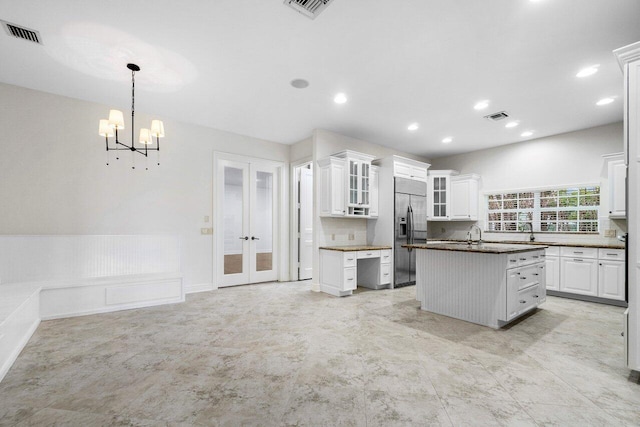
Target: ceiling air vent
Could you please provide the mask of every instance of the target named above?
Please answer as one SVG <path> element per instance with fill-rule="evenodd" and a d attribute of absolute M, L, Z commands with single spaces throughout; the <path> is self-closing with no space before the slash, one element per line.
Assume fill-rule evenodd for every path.
<path fill-rule="evenodd" d="M 310 19 L 314 19 L 334 0 L 284 0 L 284 3 L 300 13 L 310 18 Z"/>
<path fill-rule="evenodd" d="M 42 44 L 39 32 L 4 21 L 0 21 L 6 32 L 11 36 L 40 44 Z"/>
<path fill-rule="evenodd" d="M 491 114 L 484 116 L 484 118 L 493 121 L 497 121 L 502 120 L 509 117 L 508 113 L 504 111 L 503 111 Z"/>

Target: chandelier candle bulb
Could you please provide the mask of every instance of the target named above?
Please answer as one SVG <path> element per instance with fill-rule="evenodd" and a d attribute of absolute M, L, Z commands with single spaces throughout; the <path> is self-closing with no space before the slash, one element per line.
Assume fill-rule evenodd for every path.
<path fill-rule="evenodd" d="M 146 128 L 142 128 L 141 130 L 140 128 L 140 133 L 139 142 L 142 144 L 147 145 L 152 144 L 152 139 L 151 132 L 150 130 Z"/>
<path fill-rule="evenodd" d="M 121 130 L 125 128 L 124 123 L 124 119 L 122 111 L 111 109 L 109 115 L 109 125 L 113 128 L 117 130 Z"/>
<path fill-rule="evenodd" d="M 105 137 L 113 137 L 114 135 L 113 128 L 109 125 L 109 121 L 105 119 L 101 119 L 99 123 L 99 135 Z"/>
<path fill-rule="evenodd" d="M 163 122 L 160 120 L 152 120 L 151 129 L 151 133 L 152 135 L 158 137 L 156 138 L 161 138 L 165 136 Z"/>

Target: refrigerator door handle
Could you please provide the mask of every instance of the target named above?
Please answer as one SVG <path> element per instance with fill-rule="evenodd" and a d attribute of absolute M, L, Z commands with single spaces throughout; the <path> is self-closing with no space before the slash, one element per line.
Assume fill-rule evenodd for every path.
<path fill-rule="evenodd" d="M 413 244 L 414 242 L 414 231 L 413 229 L 414 225 L 413 210 L 411 205 L 409 205 L 407 209 L 407 243 L 409 244 Z"/>

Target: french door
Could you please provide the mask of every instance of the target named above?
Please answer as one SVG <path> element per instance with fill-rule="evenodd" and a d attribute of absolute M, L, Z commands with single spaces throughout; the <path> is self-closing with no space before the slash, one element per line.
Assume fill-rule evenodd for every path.
<path fill-rule="evenodd" d="M 217 159 L 216 207 L 217 237 L 216 260 L 218 284 L 221 287 L 277 280 L 278 274 L 277 228 L 278 224 L 278 179 L 277 168 L 268 162 Z"/>

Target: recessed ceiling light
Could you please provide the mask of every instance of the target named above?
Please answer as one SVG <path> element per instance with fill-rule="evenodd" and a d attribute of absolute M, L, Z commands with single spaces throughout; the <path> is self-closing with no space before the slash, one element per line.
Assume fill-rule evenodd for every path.
<path fill-rule="evenodd" d="M 453 138 L 451 137 L 447 137 L 443 139 L 442 142 L 443 143 L 447 144 L 452 142 L 453 140 Z"/>
<path fill-rule="evenodd" d="M 610 104 L 613 102 L 614 102 L 614 98 L 609 97 L 599 100 L 596 104 L 596 105 L 601 106 L 605 105 Z"/>
<path fill-rule="evenodd" d="M 345 94 L 343 93 L 337 93 L 334 98 L 334 102 L 338 104 L 343 104 L 347 102 L 347 98 Z"/>
<path fill-rule="evenodd" d="M 508 123 L 504 126 L 507 128 L 513 128 L 518 126 L 519 124 L 518 122 L 514 121 Z"/>
<path fill-rule="evenodd" d="M 307 80 L 301 79 L 295 79 L 290 82 L 290 83 L 293 87 L 299 89 L 303 89 L 309 86 L 309 82 Z"/>
<path fill-rule="evenodd" d="M 533 132 L 531 131 L 525 131 L 520 135 L 523 137 L 528 137 L 533 135 Z"/>
<path fill-rule="evenodd" d="M 579 71 L 576 75 L 576 77 L 581 78 L 585 77 L 590 76 L 598 72 L 599 63 L 585 68 Z"/>
<path fill-rule="evenodd" d="M 417 123 L 413 123 L 409 125 L 408 128 L 409 131 L 414 131 L 418 129 L 419 128 L 419 124 Z"/>
<path fill-rule="evenodd" d="M 482 110 L 488 107 L 489 103 L 489 101 L 487 100 L 477 102 L 474 106 L 474 109 L 477 110 Z"/>

